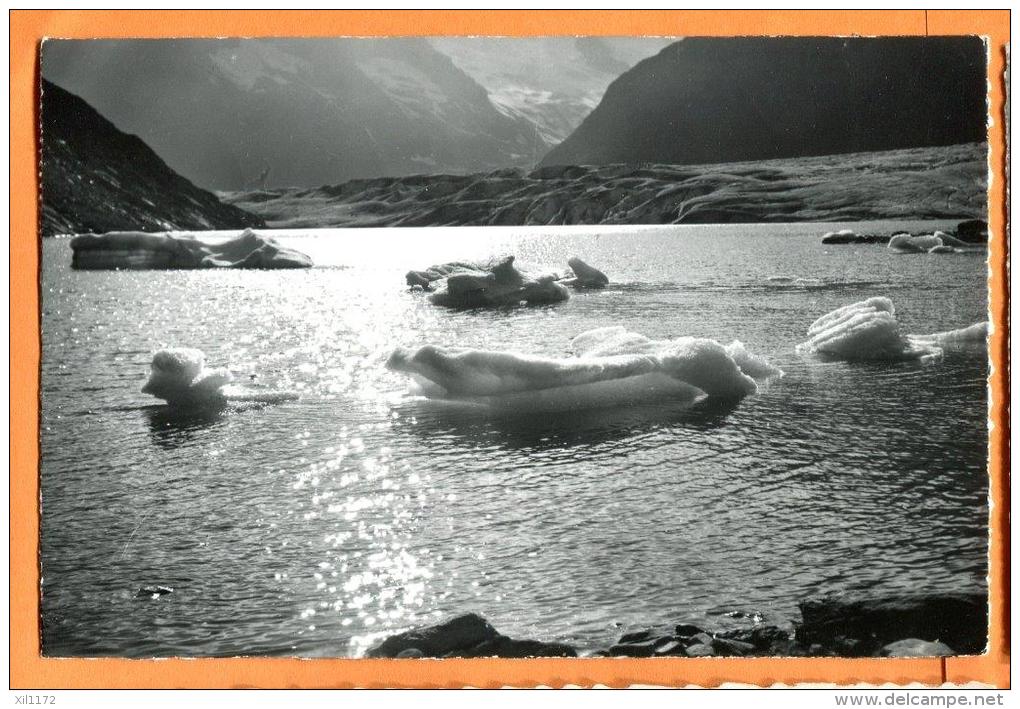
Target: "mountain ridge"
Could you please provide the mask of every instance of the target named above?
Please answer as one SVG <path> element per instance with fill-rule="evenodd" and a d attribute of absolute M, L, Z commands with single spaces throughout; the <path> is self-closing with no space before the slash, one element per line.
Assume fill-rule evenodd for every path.
<path fill-rule="evenodd" d="M 43 79 L 41 86 L 40 170 L 41 174 L 40 232 L 43 236 L 121 230 L 161 231 L 171 229 L 227 229 L 266 226 L 260 217 L 222 202 L 213 194 L 199 188 L 175 172 L 140 138 L 124 133 L 79 97 Z"/>

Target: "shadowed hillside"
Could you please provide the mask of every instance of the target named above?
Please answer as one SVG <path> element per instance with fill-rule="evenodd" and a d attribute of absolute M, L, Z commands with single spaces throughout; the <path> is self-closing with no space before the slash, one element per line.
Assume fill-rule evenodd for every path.
<path fill-rule="evenodd" d="M 42 109 L 41 164 L 42 180 L 41 233 L 45 236 L 68 233 L 102 232 L 114 230 L 229 229 L 264 226 L 262 219 L 239 208 L 222 203 L 215 195 L 199 188 L 172 170 L 139 138 L 123 133 L 80 98 L 45 80 L 42 87 Z"/>
<path fill-rule="evenodd" d="M 570 136 L 546 155 L 541 165 L 598 165 L 645 162 L 688 164 L 815 156 L 985 141 L 986 115 L 985 47 L 980 37 L 786 38 L 751 37 L 721 38 L 696 37 L 678 41 L 630 69 L 610 85 L 598 106 Z"/>
<path fill-rule="evenodd" d="M 628 165 L 547 167 L 528 172 L 511 169 L 465 176 L 438 175 L 360 180 L 308 190 L 273 190 L 222 195 L 226 201 L 261 215 L 273 227 L 605 224 L 720 223 L 902 219 L 985 218 L 986 209 L 987 146 L 981 142 L 965 145 L 795 159 L 694 166 L 660 165 Z"/>

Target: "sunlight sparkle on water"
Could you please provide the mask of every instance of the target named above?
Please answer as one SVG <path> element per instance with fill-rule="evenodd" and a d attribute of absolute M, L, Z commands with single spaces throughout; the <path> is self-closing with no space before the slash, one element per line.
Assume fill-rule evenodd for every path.
<path fill-rule="evenodd" d="M 835 307 L 876 295 L 894 296 L 898 315 L 916 333 L 954 329 L 987 317 L 987 267 L 982 257 L 890 257 L 882 247 L 827 247 L 819 239 L 831 226 L 807 224 L 575 229 L 338 231 L 282 235 L 320 266 L 303 272 L 84 272 L 71 270 L 68 242 L 47 240 L 43 246 L 42 482 L 43 624 L 48 650 L 99 655 L 114 641 L 135 657 L 159 647 L 162 654 L 243 654 L 247 651 L 312 656 L 359 654 L 379 637 L 476 609 L 510 637 L 571 638 L 581 650 L 609 646 L 621 625 L 679 621 L 714 623 L 709 609 L 770 607 L 770 622 L 795 618 L 806 594 L 862 590 L 893 594 L 915 588 L 984 589 L 987 572 L 986 361 L 980 357 L 948 359 L 936 367 L 875 367 L 813 361 L 793 351 L 810 322 Z M 429 344 L 563 356 L 573 335 L 606 325 L 621 325 L 655 338 L 690 336 L 742 341 L 788 374 L 735 406 L 678 411 L 666 406 L 503 418 L 430 405 L 414 397 L 405 377 L 384 367 L 390 350 Z M 528 270 L 561 266 L 575 254 L 608 273 L 609 289 L 577 293 L 556 306 L 478 311 L 444 311 L 404 287 L 404 272 L 444 261 L 482 258 L 511 251 Z M 227 367 L 245 387 L 300 390 L 301 399 L 279 405 L 229 409 L 207 418 L 177 420 L 139 391 L 155 350 L 174 345 L 203 349 L 210 367 Z M 153 576 L 179 589 L 169 603 L 148 604 L 181 622 L 125 605 L 124 591 Z M 232 617 L 231 633 L 210 635 L 201 623 L 211 617 Z M 770 280 L 779 274 L 814 284 L 803 288 Z M 893 224 L 856 230 L 920 228 Z"/>

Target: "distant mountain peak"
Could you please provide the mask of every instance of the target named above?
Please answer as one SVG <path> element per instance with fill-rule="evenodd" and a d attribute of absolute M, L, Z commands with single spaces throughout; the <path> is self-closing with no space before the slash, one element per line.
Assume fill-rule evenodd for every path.
<path fill-rule="evenodd" d="M 654 54 L 673 40 L 665 38 L 643 37 L 539 37 L 523 38 L 491 37 L 433 37 L 428 39 L 436 49 L 452 58 L 453 62 L 487 90 L 493 102 L 508 115 L 524 117 L 534 123 L 539 133 L 551 144 L 558 143 L 570 134 L 598 103 L 610 83 L 640 60 Z"/>

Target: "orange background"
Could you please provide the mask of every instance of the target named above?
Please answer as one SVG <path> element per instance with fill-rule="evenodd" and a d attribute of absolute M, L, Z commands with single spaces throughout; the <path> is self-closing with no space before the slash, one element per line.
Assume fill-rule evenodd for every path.
<path fill-rule="evenodd" d="M 1009 40 L 1009 11 L 440 11 L 12 11 L 10 15 L 10 358 L 10 604 L 10 688 L 236 687 L 529 686 L 660 684 L 715 686 L 724 681 L 764 685 L 775 683 L 961 683 L 975 680 L 1002 687 L 1009 687 L 1008 467 L 1008 366 L 1007 347 L 1008 285 L 1006 278 L 1003 103 L 1004 46 Z M 990 39 L 990 163 L 993 174 L 989 190 L 991 320 L 996 324 L 990 340 L 992 429 L 989 464 L 991 491 L 990 652 L 982 656 L 939 659 L 730 659 L 712 658 L 489 660 L 306 660 L 270 658 L 181 660 L 47 659 L 40 657 L 37 541 L 38 537 L 39 312 L 36 125 L 39 40 L 43 37 L 158 37 L 392 35 L 880 35 L 981 34 Z"/>

